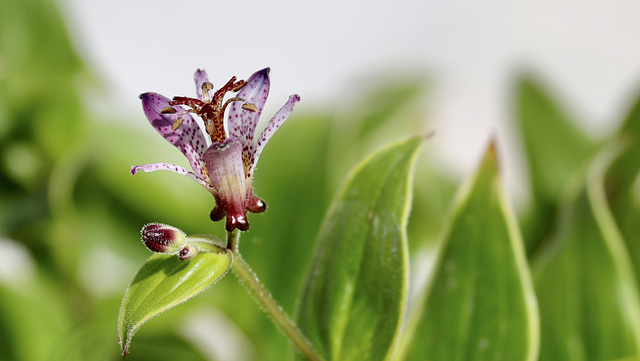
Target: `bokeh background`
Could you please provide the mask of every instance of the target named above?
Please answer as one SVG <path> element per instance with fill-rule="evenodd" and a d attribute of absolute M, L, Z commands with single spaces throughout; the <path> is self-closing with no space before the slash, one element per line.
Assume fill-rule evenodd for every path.
<path fill-rule="evenodd" d="M 136 95 L 150 90 L 170 96 L 194 94 L 192 75 L 196 68 L 206 68 L 215 86 L 235 75 L 245 78 L 262 67 L 271 66 L 272 90 L 262 121 L 276 111 L 292 93 L 299 93 L 303 100 L 263 153 L 255 181 L 256 191 L 271 208 L 263 215 L 251 216 L 252 227 L 240 243 L 245 257 L 285 310 L 292 314 L 322 217 L 335 190 L 353 165 L 372 149 L 401 136 L 436 132 L 427 145 L 416 179 L 415 214 L 422 218 L 410 225 L 410 243 L 416 254 L 431 245 L 458 180 L 474 166 L 492 134 L 497 137 L 512 201 L 525 210 L 529 199 L 527 170 L 514 121 L 514 101 L 520 79 L 534 79 L 562 105 L 571 120 L 595 140 L 614 130 L 626 113 L 640 81 L 639 2 L 518 1 L 379 1 L 273 2 L 163 1 L 0 0 L 0 360 L 119 360 L 116 330 L 117 309 L 127 284 L 149 253 L 138 241 L 141 225 L 154 221 L 172 224 L 190 233 L 221 234 L 222 226 L 207 219 L 214 200 L 195 183 L 171 173 L 128 175 L 130 165 L 162 161 L 187 165 L 181 154 L 163 141 L 145 121 Z M 287 341 L 266 318 L 233 276 L 229 275 L 196 299 L 149 322 L 135 337 L 128 360 L 280 360 L 288 351 Z"/>
<path fill-rule="evenodd" d="M 424 114 L 437 134 L 433 141 L 441 162 L 458 174 L 464 174 L 474 166 L 490 135 L 497 132 L 510 149 L 504 155 L 509 165 L 507 176 L 513 193 L 524 193 L 519 175 L 523 170 L 507 135 L 512 111 L 514 80 L 524 72 L 532 73 L 549 87 L 591 135 L 610 130 L 626 111 L 630 95 L 638 85 L 640 49 L 635 45 L 640 29 L 637 19 L 640 5 L 632 1 L 523 1 L 511 2 L 495 0 L 481 1 L 335 1 L 298 3 L 289 1 L 186 1 L 177 6 L 171 1 L 134 1 L 118 0 L 110 2 L 67 0 L 61 2 L 77 50 L 99 75 L 111 98 L 132 117 L 140 112 L 135 96 L 150 89 L 165 94 L 191 94 L 193 87 L 189 79 L 195 68 L 206 68 L 218 85 L 232 75 L 244 76 L 269 65 L 274 75 L 271 109 L 293 92 L 302 95 L 301 109 L 332 108 L 342 109 L 357 102 L 368 89 L 389 78 L 423 77 L 429 93 L 422 103 Z"/>

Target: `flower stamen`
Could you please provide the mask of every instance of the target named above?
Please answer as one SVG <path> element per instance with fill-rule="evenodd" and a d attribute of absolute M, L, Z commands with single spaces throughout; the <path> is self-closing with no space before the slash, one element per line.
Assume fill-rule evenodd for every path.
<path fill-rule="evenodd" d="M 183 120 L 182 116 L 179 116 L 176 120 L 172 125 L 172 130 L 175 131 L 183 124 Z M 185 113 L 181 114 L 184 115 L 184 114 Z"/>
<path fill-rule="evenodd" d="M 161 109 L 160 113 L 163 114 L 173 114 L 177 112 L 178 111 L 174 108 L 169 106 L 162 109 Z"/>
<path fill-rule="evenodd" d="M 201 88 L 203 96 L 203 101 L 208 104 L 211 103 L 210 95 L 209 94 L 209 90 L 211 90 L 214 88 L 212 83 L 210 82 L 203 82 Z"/>
<path fill-rule="evenodd" d="M 242 109 L 247 110 L 252 112 L 256 112 L 258 111 L 257 107 L 253 104 L 246 102 L 242 105 Z"/>

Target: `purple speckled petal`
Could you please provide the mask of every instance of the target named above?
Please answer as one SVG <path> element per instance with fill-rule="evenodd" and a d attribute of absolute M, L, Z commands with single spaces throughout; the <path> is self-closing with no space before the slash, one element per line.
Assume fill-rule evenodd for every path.
<path fill-rule="evenodd" d="M 135 166 L 132 166 L 130 172 L 131 175 L 135 175 L 138 171 L 151 172 L 159 170 L 168 170 L 185 176 L 197 182 L 201 185 L 206 188 L 210 191 L 213 191 L 213 187 L 202 179 L 198 177 L 195 173 L 191 172 L 184 168 L 179 166 L 167 163 L 154 163 L 152 164 L 147 164 Z"/>
<path fill-rule="evenodd" d="M 295 104 L 300 101 L 300 96 L 296 94 L 290 96 L 287 102 L 271 119 L 257 140 L 255 152 L 250 157 L 250 167 L 247 176 L 251 177 L 258 161 L 260 155 L 266 144 L 276 131 L 284 122 L 292 112 Z"/>
<path fill-rule="evenodd" d="M 202 100 L 203 100 L 202 84 L 205 82 L 209 82 L 208 77 L 208 76 L 205 70 L 201 69 L 197 69 L 195 73 L 194 74 L 194 78 L 196 89 L 196 93 L 198 98 Z M 209 97 L 210 100 L 212 95 L 213 90 L 209 90 L 210 99 Z"/>
<path fill-rule="evenodd" d="M 269 67 L 254 73 L 247 81 L 247 85 L 236 95 L 257 107 L 257 112 L 242 109 L 243 102 L 233 102 L 230 107 L 227 126 L 229 138 L 241 139 L 243 147 L 243 158 L 249 160 L 255 149 L 254 142 L 254 135 L 257 124 L 268 96 L 270 86 L 269 75 Z"/>
<path fill-rule="evenodd" d="M 156 93 L 145 93 L 140 95 L 142 101 L 144 113 L 151 124 L 164 138 L 180 150 L 188 159 L 192 168 L 197 176 L 203 179 L 205 178 L 201 157 L 207 149 L 207 145 L 202 131 L 189 113 L 182 114 L 183 124 L 177 129 L 172 131 L 172 126 L 180 114 L 184 112 L 183 108 L 179 106 L 172 107 L 178 112 L 171 114 L 162 114 L 161 110 L 169 105 L 169 99 Z"/>

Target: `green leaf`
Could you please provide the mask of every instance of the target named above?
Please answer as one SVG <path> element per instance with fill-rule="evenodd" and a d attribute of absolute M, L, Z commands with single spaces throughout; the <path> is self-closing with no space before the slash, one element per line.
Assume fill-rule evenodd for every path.
<path fill-rule="evenodd" d="M 637 279 L 640 280 L 640 221 L 640 190 L 639 186 L 640 172 L 640 126 L 640 96 L 638 96 L 615 139 L 619 143 L 624 146 L 624 150 L 607 171 L 606 178 L 606 190 L 612 213 L 619 227 L 630 253 Z"/>
<path fill-rule="evenodd" d="M 220 247 L 220 253 L 200 253 L 190 260 L 181 262 L 176 256 L 167 256 L 155 254 L 148 259 L 135 276 L 125 293 L 120 310 L 118 324 L 120 340 L 124 356 L 128 351 L 129 345 L 134 334 L 143 324 L 151 318 L 173 307 L 190 299 L 220 279 L 230 268 L 232 260 L 231 252 Z"/>
<path fill-rule="evenodd" d="M 557 228 L 551 242 L 538 259 L 534 259 L 536 288 L 540 304 L 542 337 L 541 344 L 541 360 L 609 360 L 638 354 L 640 350 L 640 305 L 637 286 L 623 240 L 617 228 L 606 202 L 603 175 L 612 158 L 612 149 L 606 149 L 589 167 L 588 174 L 577 179 L 562 207 Z"/>
<path fill-rule="evenodd" d="M 523 77 L 517 85 L 517 120 L 520 130 L 528 163 L 533 193 L 533 206 L 532 213 L 523 221 L 523 231 L 527 249 L 532 251 L 548 238 L 548 230 L 551 228 L 557 212 L 556 200 L 564 187 L 574 174 L 595 152 L 597 144 L 583 133 L 569 116 L 533 78 Z"/>
<path fill-rule="evenodd" d="M 358 166 L 334 201 L 322 225 L 314 258 L 300 301 L 298 311 L 299 326 L 326 360 L 383 360 L 395 342 L 404 310 L 407 285 L 407 251 L 405 231 L 410 199 L 410 181 L 417 153 L 424 139 L 420 138 L 411 138 L 393 144 L 375 153 Z"/>
<path fill-rule="evenodd" d="M 535 360 L 538 352 L 538 338 L 539 322 L 532 282 L 527 266 L 521 237 L 512 211 L 507 207 L 499 178 L 495 148 L 491 145 L 475 175 L 468 180 L 458 194 L 443 234 L 442 244 L 428 293 L 420 305 L 408 328 L 409 339 L 404 339 L 400 352 L 408 360 L 454 361 L 459 360 Z"/>
<path fill-rule="evenodd" d="M 541 196 L 556 198 L 559 188 L 563 187 L 589 156 L 591 156 L 596 147 L 595 142 L 591 140 L 576 126 L 576 122 L 569 117 L 542 87 L 531 78 L 524 77 L 518 84 L 517 107 L 519 124 L 524 142 L 529 163 L 534 191 Z"/>

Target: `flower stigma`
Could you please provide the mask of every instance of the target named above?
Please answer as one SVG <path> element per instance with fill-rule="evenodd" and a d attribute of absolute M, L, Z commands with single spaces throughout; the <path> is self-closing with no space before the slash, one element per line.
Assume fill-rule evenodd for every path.
<path fill-rule="evenodd" d="M 248 83 L 244 80 L 237 81 L 234 75 L 226 84 L 215 92 L 212 99 L 209 92 L 214 88 L 212 83 L 208 81 L 203 82 L 201 87 L 202 93 L 202 99 L 180 96 L 175 96 L 166 109 L 175 110 L 172 106 L 179 105 L 189 107 L 178 116 L 172 127 L 174 131 L 182 125 L 183 121 L 182 116 L 188 113 L 193 113 L 200 117 L 204 123 L 206 131 L 209 135 L 213 144 L 218 143 L 223 143 L 226 139 L 226 135 L 224 127 L 224 116 L 225 110 L 230 103 L 236 101 L 244 102 L 243 109 L 253 111 L 257 111 L 255 105 L 249 104 L 245 99 L 238 97 L 233 97 L 224 102 L 225 95 L 229 92 L 237 92 L 243 88 Z"/>

